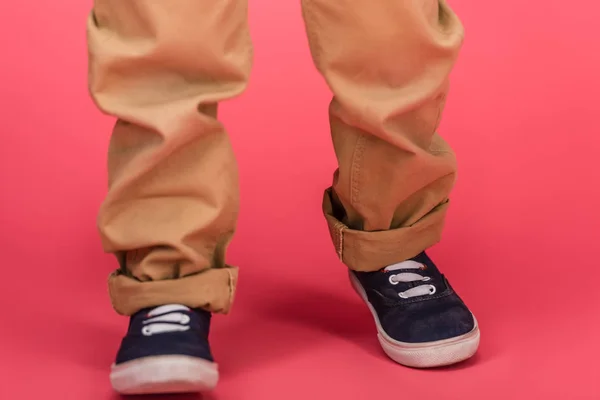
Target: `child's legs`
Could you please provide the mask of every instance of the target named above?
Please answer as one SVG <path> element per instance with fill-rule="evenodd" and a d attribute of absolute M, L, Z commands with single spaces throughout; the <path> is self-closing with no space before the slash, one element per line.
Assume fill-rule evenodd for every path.
<path fill-rule="evenodd" d="M 456 169 L 455 158 L 450 148 L 436 133 L 448 89 L 448 77 L 461 47 L 463 32 L 461 22 L 442 0 L 303 0 L 303 12 L 312 53 L 316 65 L 334 93 L 330 108 L 330 120 L 333 141 L 339 164 L 332 187 L 325 193 L 324 209 L 334 243 L 341 259 L 351 268 L 357 270 L 375 270 L 412 257 L 437 242 L 440 238 L 449 195 L 454 183 Z"/>
<path fill-rule="evenodd" d="M 225 266 L 225 253 L 235 229 L 238 207 L 238 180 L 236 163 L 227 134 L 217 119 L 217 103 L 240 94 L 245 89 L 251 65 L 252 51 L 248 32 L 246 0 L 96 0 L 88 25 L 90 64 L 89 86 L 93 98 L 100 109 L 118 118 L 110 143 L 108 160 L 109 191 L 99 213 L 98 222 L 104 250 L 118 255 L 122 268 L 110 277 L 109 286 L 114 307 L 121 314 L 131 314 L 142 308 L 169 303 L 178 303 L 222 313 L 230 309 L 238 270 Z"/>

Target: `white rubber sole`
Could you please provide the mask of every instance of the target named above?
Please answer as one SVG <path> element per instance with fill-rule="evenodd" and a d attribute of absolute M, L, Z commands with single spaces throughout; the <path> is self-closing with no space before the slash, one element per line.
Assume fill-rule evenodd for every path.
<path fill-rule="evenodd" d="M 354 289 L 369 308 L 373 316 L 377 326 L 378 338 L 382 348 L 387 355 L 396 362 L 405 366 L 416 368 L 431 368 L 452 365 L 468 359 L 474 355 L 479 347 L 480 337 L 480 333 L 476 318 L 474 327 L 471 332 L 457 337 L 439 341 L 420 343 L 407 343 L 398 341 L 391 338 L 382 328 L 379 319 L 375 310 L 368 300 L 366 293 L 354 275 L 350 272 L 350 281 Z"/>
<path fill-rule="evenodd" d="M 122 394 L 153 394 L 186 393 L 210 391 L 216 387 L 219 377 L 217 364 L 201 359 L 193 357 L 176 355 L 147 357 L 117 365 L 113 365 L 111 369 L 110 380 L 115 391 Z"/>

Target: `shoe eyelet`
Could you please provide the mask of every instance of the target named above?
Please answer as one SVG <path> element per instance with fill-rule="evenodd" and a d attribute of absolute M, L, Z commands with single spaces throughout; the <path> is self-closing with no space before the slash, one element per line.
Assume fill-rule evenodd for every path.
<path fill-rule="evenodd" d="M 402 292 L 401 292 L 398 294 L 400 298 L 404 299 L 408 299 L 408 297 Z"/>
<path fill-rule="evenodd" d="M 149 326 L 146 326 L 142 328 L 142 334 L 145 336 L 152 336 L 152 331 Z"/>
<path fill-rule="evenodd" d="M 435 294 L 437 290 L 435 286 L 431 285 L 430 286 L 430 295 L 434 295 Z"/>
<path fill-rule="evenodd" d="M 392 275 L 389 278 L 389 280 L 390 284 L 395 285 L 399 284 L 399 282 L 393 279 L 396 276 Z"/>

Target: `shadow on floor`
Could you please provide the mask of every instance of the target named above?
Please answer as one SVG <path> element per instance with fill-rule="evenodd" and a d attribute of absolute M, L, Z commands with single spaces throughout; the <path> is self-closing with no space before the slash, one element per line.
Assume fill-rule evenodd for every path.
<path fill-rule="evenodd" d="M 347 294 L 333 293 L 323 289 L 292 280 L 278 279 L 276 286 L 265 283 L 259 288 L 254 288 L 256 295 L 247 295 L 244 301 L 245 315 L 230 321 L 216 322 L 216 330 L 213 335 L 217 356 L 224 376 L 229 376 L 246 371 L 258 365 L 273 363 L 302 352 L 315 351 L 334 340 L 342 340 L 353 344 L 377 357 L 384 356 L 376 340 L 376 332 L 370 312 L 359 299 L 354 299 L 349 289 Z M 276 293 L 268 289 L 274 287 L 284 287 L 285 291 Z"/>

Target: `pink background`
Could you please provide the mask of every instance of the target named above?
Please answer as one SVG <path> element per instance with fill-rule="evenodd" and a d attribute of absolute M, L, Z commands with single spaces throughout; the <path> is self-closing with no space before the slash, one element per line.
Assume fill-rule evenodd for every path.
<path fill-rule="evenodd" d="M 238 301 L 232 316 L 216 318 L 212 342 L 223 372 L 220 388 L 207 399 L 478 399 L 600 399 L 598 376 L 600 312 L 600 274 L 596 248 L 600 223 L 600 129 L 596 121 L 600 112 L 600 36 L 597 1 L 452 1 L 467 28 L 467 42 L 454 74 L 454 83 L 442 130 L 459 155 L 461 173 L 443 242 L 431 252 L 479 317 L 483 336 L 479 355 L 469 363 L 446 370 L 420 371 L 400 367 L 385 359 L 378 346 L 369 312 L 352 293 L 330 243 L 320 212 L 321 192 L 329 183 L 335 164 L 327 127 L 328 90 L 312 67 L 300 17 L 299 1 L 251 0 L 251 21 L 257 61 L 248 93 L 223 107 L 223 118 L 231 132 L 240 163 L 243 205 L 238 233 L 229 260 L 243 269 Z M 113 314 L 106 295 L 105 278 L 115 266 L 112 257 L 103 255 L 95 228 L 95 214 L 105 192 L 105 153 L 112 121 L 96 112 L 86 92 L 85 20 L 90 1 L 0 1 L 0 194 L 0 246 L 2 253 L 0 348 L 0 399 L 114 400 L 106 375 L 127 321 Z"/>

